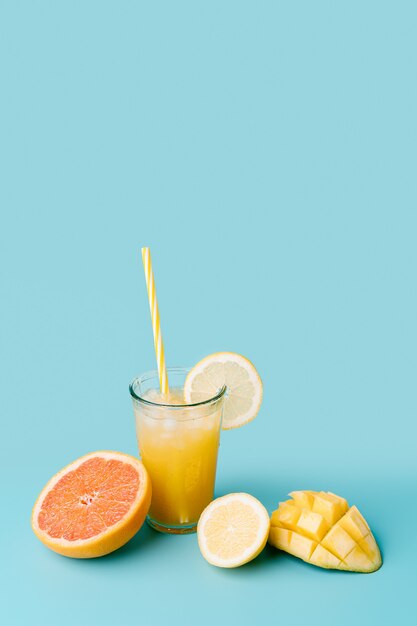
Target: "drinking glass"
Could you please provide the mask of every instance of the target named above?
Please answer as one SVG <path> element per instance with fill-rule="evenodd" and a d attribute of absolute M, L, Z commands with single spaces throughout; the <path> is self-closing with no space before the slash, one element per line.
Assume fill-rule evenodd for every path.
<path fill-rule="evenodd" d="M 159 380 L 157 371 L 146 372 L 133 380 L 129 388 L 133 403 L 140 456 L 150 476 L 152 484 L 152 502 L 147 520 L 150 525 L 158 531 L 177 534 L 194 532 L 199 518 L 203 510 L 213 499 L 225 387 L 218 390 L 214 396 L 203 401 L 188 405 L 184 400 L 183 391 L 184 383 L 189 370 L 181 367 L 167 368 L 171 391 L 167 397 L 159 392 Z"/>

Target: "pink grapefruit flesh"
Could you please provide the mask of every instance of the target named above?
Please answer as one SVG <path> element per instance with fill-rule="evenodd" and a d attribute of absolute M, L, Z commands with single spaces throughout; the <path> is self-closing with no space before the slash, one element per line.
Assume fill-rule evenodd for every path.
<path fill-rule="evenodd" d="M 142 526 L 149 508 L 151 499 L 151 485 L 149 477 L 142 463 L 134 457 L 117 452 L 99 451 L 85 456 L 78 459 L 52 477 L 42 491 L 34 507 L 32 515 L 32 527 L 36 535 L 46 546 L 63 555 L 79 558 L 89 558 L 105 555 L 124 545 Z"/>

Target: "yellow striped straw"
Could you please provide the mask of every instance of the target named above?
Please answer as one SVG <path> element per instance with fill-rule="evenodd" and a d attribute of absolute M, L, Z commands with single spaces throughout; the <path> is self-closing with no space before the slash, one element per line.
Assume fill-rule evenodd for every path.
<path fill-rule="evenodd" d="M 155 350 L 161 391 L 164 395 L 169 393 L 168 378 L 166 369 L 164 349 L 160 325 L 160 318 L 155 286 L 154 276 L 152 266 L 150 250 L 148 247 L 142 247 L 142 258 L 144 269 L 149 302 L 151 315 Z"/>

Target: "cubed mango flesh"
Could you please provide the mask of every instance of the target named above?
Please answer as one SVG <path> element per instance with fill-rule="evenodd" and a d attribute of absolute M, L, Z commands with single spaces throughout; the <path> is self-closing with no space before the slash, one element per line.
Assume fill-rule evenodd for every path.
<path fill-rule="evenodd" d="M 329 492 L 295 491 L 290 494 L 293 499 L 280 503 L 278 509 L 272 513 L 269 543 L 276 547 L 315 565 L 326 568 L 347 570 L 361 572 L 374 572 L 381 566 L 382 561 L 379 549 L 367 523 L 355 505 L 349 508 L 346 499 Z"/>
<path fill-rule="evenodd" d="M 302 509 L 301 514 L 297 522 L 297 530 L 312 538 L 317 541 L 321 541 L 329 529 L 329 525 L 320 514 L 310 511 L 306 509 Z"/>

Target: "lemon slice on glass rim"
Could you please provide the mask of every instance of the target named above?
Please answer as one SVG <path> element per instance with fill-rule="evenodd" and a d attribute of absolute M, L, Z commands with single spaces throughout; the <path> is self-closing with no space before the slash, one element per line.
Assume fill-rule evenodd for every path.
<path fill-rule="evenodd" d="M 184 386 L 184 395 L 186 403 L 195 403 L 203 401 L 215 395 L 225 385 L 227 389 L 224 402 L 222 429 L 226 430 L 239 427 L 255 418 L 261 405 L 263 392 L 262 381 L 254 365 L 247 359 L 241 355 L 231 352 L 218 352 L 204 358 L 191 369 L 187 376 Z"/>

